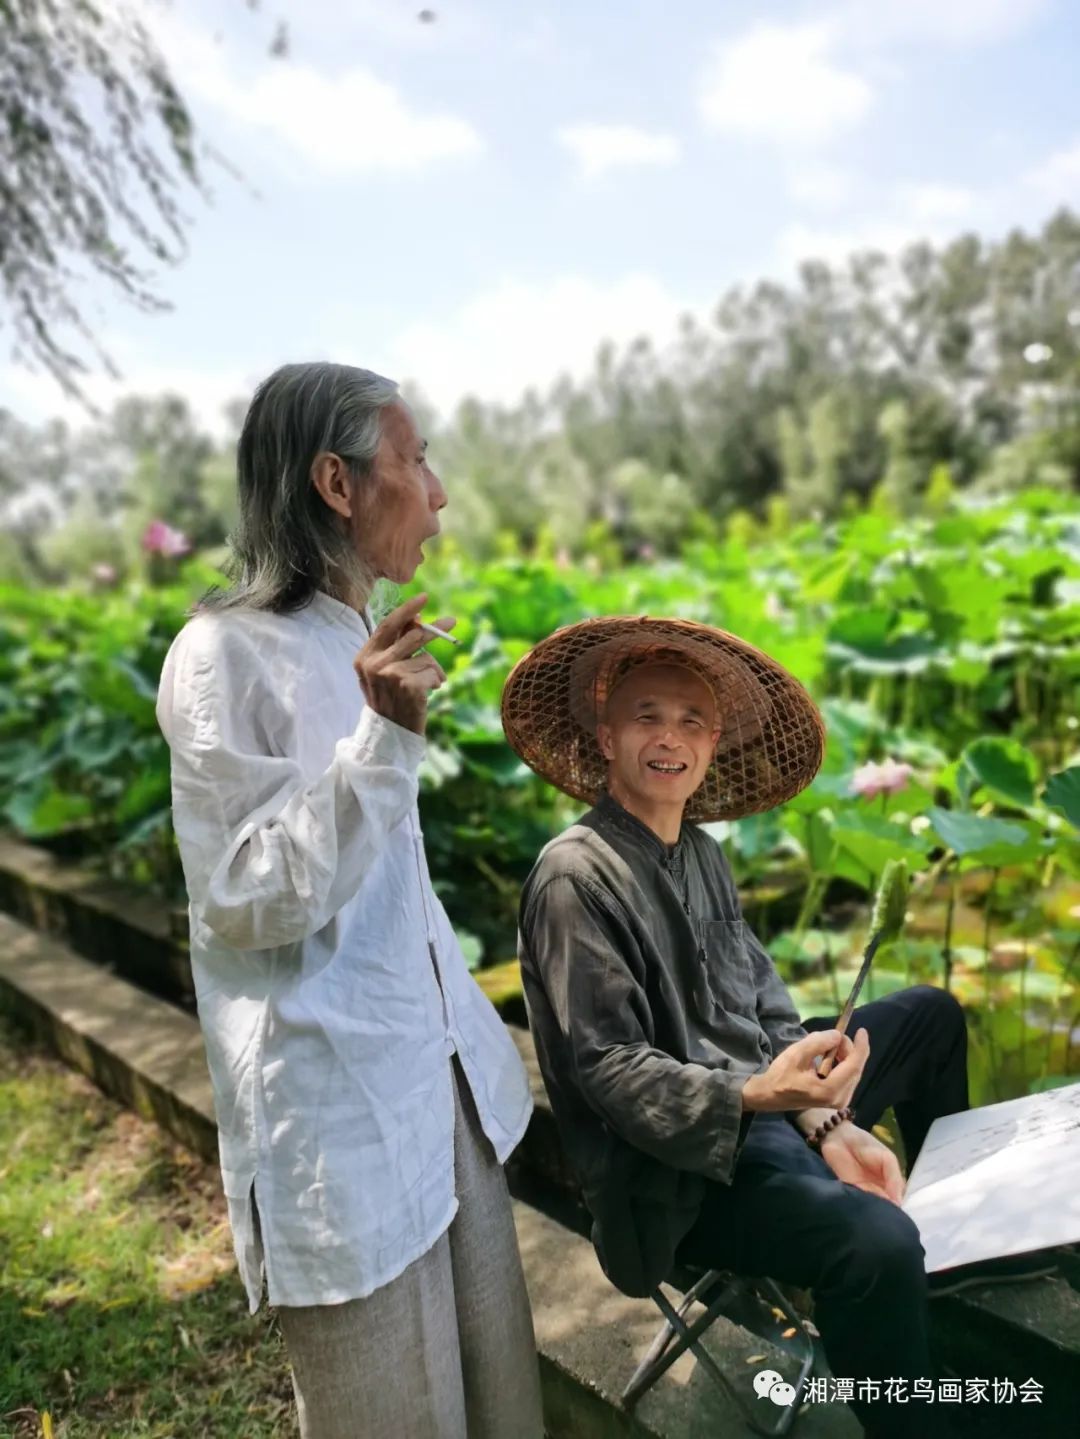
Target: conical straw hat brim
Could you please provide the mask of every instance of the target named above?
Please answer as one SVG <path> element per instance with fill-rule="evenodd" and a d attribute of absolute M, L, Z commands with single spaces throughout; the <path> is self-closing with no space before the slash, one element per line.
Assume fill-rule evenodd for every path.
<path fill-rule="evenodd" d="M 648 663 L 683 663 L 706 682 L 716 699 L 720 733 L 714 757 L 699 788 L 688 802 L 684 817 L 695 822 L 733 819 L 771 809 L 796 795 L 812 781 L 824 758 L 825 734 L 819 710 L 801 684 L 775 660 L 737 636 L 710 626 L 677 619 L 621 616 L 587 620 L 554 632 L 517 663 L 507 680 L 502 697 L 502 723 L 508 742 L 530 768 L 571 797 L 594 805 L 607 783 L 607 764 L 594 734 L 612 683 L 634 667 Z"/>

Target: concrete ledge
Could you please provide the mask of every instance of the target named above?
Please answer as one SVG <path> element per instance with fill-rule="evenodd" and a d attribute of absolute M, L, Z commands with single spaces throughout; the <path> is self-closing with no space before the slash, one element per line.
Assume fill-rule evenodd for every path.
<path fill-rule="evenodd" d="M 57 857 L 48 851 L 7 834 L 0 834 L 0 910 L 67 943 L 76 953 L 131 980 L 153 994 L 194 1011 L 195 991 L 189 956 L 186 909 L 169 909 L 159 897 L 94 874 L 84 865 Z M 516 959 L 477 972 L 476 979 L 506 1023 L 528 1026 Z"/>
<path fill-rule="evenodd" d="M 1055 1436 L 1075 1435 L 1080 1428 L 1076 1405 L 1080 1398 L 1080 1294 L 1064 1278 L 1052 1277 L 1015 1285 L 988 1286 L 931 1303 L 932 1340 L 938 1350 L 947 1354 L 951 1366 L 963 1376 L 1012 1381 L 1017 1385 L 1034 1378 L 1044 1389 L 1041 1405 L 999 1410 L 999 1418 L 1010 1415 L 1011 1421 L 1001 1433 Z"/>
<path fill-rule="evenodd" d="M 15 896 L 32 929 L 0 913 L 0 1005 L 28 1023 L 52 1048 L 109 1092 L 213 1162 L 218 1157 L 211 1092 L 198 1025 L 193 1015 L 112 973 L 110 959 L 98 950 L 91 963 L 54 936 L 58 928 L 80 942 L 98 924 L 101 905 L 124 927 L 131 971 L 160 982 L 158 959 L 170 942 L 163 913 L 115 915 L 122 896 L 29 847 L 0 840 L 0 908 Z M 580 1236 L 582 1211 L 573 1212 L 576 1189 L 567 1167 L 527 1030 L 509 1027 L 530 1076 L 536 1106 L 533 1121 L 509 1168 L 512 1187 L 530 1194 L 535 1179 L 558 1195 L 569 1228 L 518 1202 L 516 1213 L 535 1314 L 552 1439 L 603 1439 L 622 1434 L 669 1439 L 716 1433 L 745 1434 L 741 1419 L 705 1381 L 691 1358 L 680 1361 L 630 1418 L 615 1401 L 657 1325 L 655 1309 L 617 1294 L 600 1272 L 590 1244 Z M 968 1377 L 1035 1378 L 1048 1387 L 1046 1407 L 1023 1409 L 1024 1433 L 1054 1435 L 1074 1432 L 1071 1396 L 1080 1394 L 1080 1295 L 1063 1279 L 970 1293 L 932 1305 L 936 1349 L 955 1372 Z M 710 1334 L 728 1371 L 737 1373 L 749 1354 L 770 1352 L 770 1366 L 784 1369 L 782 1361 L 739 1327 L 720 1324 Z M 799 1421 L 799 1435 L 855 1433 L 849 1416 L 835 1407 L 807 1410 Z M 979 1415 L 963 1432 L 990 1436 Z M 140 931 L 148 937 L 141 958 L 134 955 Z M 19 883 L 13 880 L 13 859 L 18 860 Z"/>
<path fill-rule="evenodd" d="M 617 1399 L 659 1328 L 659 1312 L 650 1302 L 627 1298 L 614 1289 L 601 1273 L 591 1246 L 537 1210 L 515 1203 L 518 1239 L 530 1294 L 542 1371 L 546 1427 L 552 1439 L 700 1439 L 720 1435 L 743 1439 L 753 1433 L 737 1404 L 708 1378 L 693 1356 L 683 1355 L 629 1414 Z M 720 1320 L 708 1332 L 705 1343 L 710 1354 L 744 1394 L 747 1406 L 756 1403 L 751 1381 L 758 1370 L 769 1366 L 788 1373 L 792 1366 L 784 1351 L 743 1327 Z M 798 1439 L 855 1439 L 861 1428 L 842 1406 L 807 1407 L 798 1421 Z"/>
<path fill-rule="evenodd" d="M 47 851 L 6 835 L 0 835 L 0 909 L 41 931 L 65 941 L 76 953 L 142 986 L 146 991 L 193 1011 L 196 1001 L 186 941 L 171 934 L 168 910 L 161 899 L 91 873 L 85 866 L 61 860 Z"/>
<path fill-rule="evenodd" d="M 569 1197 L 576 1199 L 578 1188 L 577 1182 L 567 1162 L 540 1073 L 533 1040 L 527 1029 L 508 1023 L 507 1028 L 517 1048 L 528 1075 L 534 1105 L 533 1112 L 526 1134 L 511 1161 L 512 1169 L 525 1171 Z"/>
<path fill-rule="evenodd" d="M 588 1240 L 517 1199 L 513 1211 L 533 1309 L 541 1367 L 547 1430 L 551 1439 L 688 1439 L 710 1432 L 743 1439 L 751 1433 L 733 1402 L 704 1380 L 693 1357 L 683 1356 L 630 1415 L 617 1399 L 658 1327 L 659 1315 L 651 1303 L 622 1297 L 603 1276 Z M 197 1020 L 69 951 L 62 943 L 0 914 L 0 1006 L 27 1024 L 52 1048 L 109 1092 L 215 1163 L 216 1141 L 211 1089 Z M 787 1365 L 784 1355 L 744 1329 L 720 1322 L 710 1331 L 709 1349 L 737 1380 L 745 1374 L 749 1402 L 752 1375 L 760 1365 L 747 1366 L 748 1356 L 767 1354 L 773 1368 Z M 819 1409 L 799 1420 L 805 1439 L 852 1439 L 858 1429 L 842 1409 Z"/>
<path fill-rule="evenodd" d="M 119 977 L 139 986 L 158 1025 L 167 1028 L 166 1011 L 176 1004 L 188 1014 L 195 1012 L 195 996 L 187 945 L 170 934 L 167 912 L 158 899 L 90 874 L 84 867 L 57 859 L 46 851 L 8 836 L 0 836 L 0 909 L 102 969 L 100 994 L 122 1006 L 123 989 L 109 988 L 109 979 Z M 576 1193 L 576 1183 L 567 1166 L 537 1064 L 532 1040 L 524 1024 L 523 1001 L 515 1006 L 512 998 L 499 1006 L 529 1074 L 535 1109 L 528 1132 L 513 1161 L 514 1167 L 569 1193 Z M 109 1062 L 101 1046 L 95 1046 L 91 1037 L 76 1038 L 72 1029 L 44 1016 L 57 1006 L 35 1006 L 29 993 L 21 1000 L 24 1013 L 37 1012 L 37 1026 L 56 1029 L 49 1042 L 70 1061 L 97 1077 L 89 1067 L 93 1055 L 99 1068 Z M 216 1160 L 216 1140 L 212 1134 L 183 1141 Z M 124 1093 L 123 1100 L 137 1108 L 134 1092 Z M 154 1102 L 168 1104 L 163 1091 Z M 143 1110 L 150 1101 L 148 1090 L 142 1101 Z"/>
<path fill-rule="evenodd" d="M 211 1087 L 198 1025 L 192 1017 L 77 956 L 57 940 L 28 928 L 0 913 L 0 1003 L 28 1025 L 64 1059 L 90 1076 L 101 1088 L 162 1127 L 204 1157 L 216 1162 L 217 1146 Z"/>

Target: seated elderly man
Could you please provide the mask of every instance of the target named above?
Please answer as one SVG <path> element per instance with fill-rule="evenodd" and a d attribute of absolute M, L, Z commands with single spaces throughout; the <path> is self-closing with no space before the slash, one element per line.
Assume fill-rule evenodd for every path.
<path fill-rule="evenodd" d="M 601 619 L 559 630 L 518 664 L 504 691 L 502 718 L 510 742 L 529 765 L 565 792 L 596 806 L 545 848 L 526 883 L 520 911 L 520 956 L 527 1003 L 540 1065 L 562 1137 L 593 1219 L 593 1241 L 608 1278 L 630 1295 L 648 1295 L 678 1261 L 771 1277 L 813 1290 L 816 1320 L 835 1376 L 909 1380 L 930 1377 L 926 1277 L 918 1230 L 898 1206 L 905 1187 L 895 1155 L 869 1131 L 892 1105 L 911 1161 L 935 1117 L 967 1108 L 966 1033 L 961 1007 L 943 990 L 917 987 L 855 1010 L 853 1039 L 827 1028 L 808 1034 L 775 967 L 743 918 L 728 864 L 718 844 L 695 822 L 765 811 L 805 788 L 821 764 L 824 742 L 820 717 L 804 689 L 772 659 L 719 629 L 673 620 Z M 910 1405 L 853 1405 L 874 1434 L 911 1433 Z M 917 1425 L 926 1433 L 937 1420 L 920 1404 Z M 816 1072 L 822 1055 L 834 1056 L 827 1078 Z"/>

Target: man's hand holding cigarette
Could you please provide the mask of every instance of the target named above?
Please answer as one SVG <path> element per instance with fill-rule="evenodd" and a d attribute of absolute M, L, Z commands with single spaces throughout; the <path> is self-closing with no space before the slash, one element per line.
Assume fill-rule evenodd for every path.
<path fill-rule="evenodd" d="M 419 620 L 418 616 L 427 600 L 427 594 L 419 594 L 397 607 L 377 626 L 354 660 L 354 666 L 362 689 L 372 709 L 386 718 L 418 734 L 425 733 L 429 693 L 446 682 L 445 672 L 436 660 L 423 649 L 434 635 L 449 639 L 448 631 L 456 622 L 453 617 L 442 617 L 437 626 Z"/>

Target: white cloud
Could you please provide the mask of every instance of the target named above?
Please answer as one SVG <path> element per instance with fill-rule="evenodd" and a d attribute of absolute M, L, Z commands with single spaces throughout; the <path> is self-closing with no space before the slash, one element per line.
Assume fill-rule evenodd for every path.
<path fill-rule="evenodd" d="M 931 44 L 968 46 L 999 41 L 1021 32 L 1048 11 L 1051 0 L 898 0 L 867 4 L 865 0 L 848 0 L 832 13 L 837 26 L 851 43 L 879 47 L 889 44 L 926 42 Z"/>
<path fill-rule="evenodd" d="M 785 227 L 780 234 L 776 248 L 777 259 L 782 269 L 789 270 L 806 260 L 822 260 L 834 265 L 844 262 L 855 251 L 876 250 L 891 254 L 918 240 L 939 241 L 952 236 L 954 226 L 939 222 L 919 221 L 913 216 L 856 222 L 848 226 L 822 227 L 796 222 Z"/>
<path fill-rule="evenodd" d="M 718 43 L 702 77 L 698 104 L 704 121 L 716 130 L 766 139 L 797 148 L 820 145 L 859 125 L 875 102 L 875 84 L 897 76 L 896 53 L 900 47 L 918 45 L 967 47 L 1000 42 L 1028 28 L 1050 9 L 1050 0 L 865 0 L 837 0 L 818 7 L 815 20 L 759 24 L 732 39 Z M 822 176 L 799 177 L 792 183 L 793 193 L 814 203 L 835 204 L 830 183 L 816 183 Z"/>
<path fill-rule="evenodd" d="M 443 321 L 424 322 L 409 327 L 394 341 L 383 372 L 414 378 L 427 398 L 446 413 L 462 398 L 471 393 L 488 400 L 517 401 L 528 386 L 543 387 L 566 371 L 579 377 L 589 371 L 602 340 L 624 343 L 645 334 L 661 343 L 673 337 L 679 316 L 687 309 L 652 275 L 633 274 L 606 284 L 575 276 L 564 276 L 533 284 L 507 279 L 471 300 Z"/>
<path fill-rule="evenodd" d="M 853 252 L 872 249 L 892 254 L 921 239 L 938 245 L 952 241 L 963 226 L 977 226 L 985 231 L 995 229 L 1003 216 L 1002 201 L 1005 191 L 992 188 L 980 191 L 938 181 L 899 182 L 891 187 L 868 190 L 869 199 L 860 212 L 822 225 L 799 220 L 789 223 L 778 236 L 775 254 L 780 265 L 787 270 L 808 259 L 821 259 L 833 264 L 845 261 Z M 1016 187 L 1009 186 L 1009 196 Z"/>
<path fill-rule="evenodd" d="M 251 74 L 231 63 L 226 48 L 207 32 L 170 14 L 160 18 L 153 27 L 175 74 L 182 77 L 185 90 L 246 127 L 261 131 L 279 143 L 282 154 L 294 156 L 315 173 L 336 177 L 422 166 L 437 161 L 469 155 L 483 149 L 481 138 L 469 121 L 446 112 L 420 112 L 391 84 L 359 65 L 328 75 L 301 61 L 263 57 L 258 72 Z"/>
<path fill-rule="evenodd" d="M 551 16 L 542 14 L 515 16 L 515 23 L 506 38 L 511 41 L 511 53 L 532 60 L 548 60 L 565 58 L 569 52 L 565 36 L 560 34 L 559 28 Z"/>
<path fill-rule="evenodd" d="M 227 429 L 223 406 L 236 399 L 249 397 L 262 375 L 246 373 L 239 368 L 216 370 L 206 366 L 168 366 L 136 361 L 132 353 L 123 354 L 124 347 L 106 338 L 105 345 L 120 362 L 125 373 L 117 380 L 100 373 L 87 376 L 81 386 L 89 401 L 106 415 L 117 401 L 131 395 L 150 397 L 168 393 L 184 397 L 200 426 L 213 435 L 223 436 Z M 0 369 L 0 390 L 4 404 L 26 424 L 37 425 L 58 417 L 77 429 L 92 423 L 94 418 L 84 405 L 66 395 L 48 373 L 13 363 Z"/>
<path fill-rule="evenodd" d="M 1043 195 L 1052 203 L 1076 202 L 1080 197 L 1080 139 L 1056 152 L 1030 171 L 1025 178 L 1028 184 Z"/>
<path fill-rule="evenodd" d="M 789 185 L 791 193 L 795 199 L 814 206 L 827 207 L 839 205 L 849 198 L 854 187 L 853 177 L 847 172 L 837 167 L 822 165 L 806 165 L 791 174 Z"/>
<path fill-rule="evenodd" d="M 573 154 L 583 178 L 587 180 L 595 178 L 612 169 L 644 165 L 662 165 L 675 163 L 680 157 L 680 147 L 675 137 L 622 124 L 580 124 L 563 127 L 556 133 L 560 143 Z"/>
<path fill-rule="evenodd" d="M 833 56 L 835 30 L 827 23 L 783 25 L 761 24 L 733 42 L 718 45 L 703 77 L 699 99 L 700 111 L 706 123 L 714 129 L 764 138 L 786 144 L 817 145 L 858 124 L 871 108 L 874 96 L 869 83 L 852 69 L 842 67 Z"/>
<path fill-rule="evenodd" d="M 964 187 L 931 182 L 903 183 L 898 189 L 898 201 L 901 207 L 917 221 L 960 220 L 970 214 L 975 203 L 975 197 L 972 191 Z"/>
<path fill-rule="evenodd" d="M 345 175 L 423 165 L 431 161 L 470 154 L 482 148 L 479 136 L 467 121 L 448 114 L 422 115 L 411 110 L 398 92 L 390 85 L 357 67 L 328 80 L 309 66 L 289 64 L 264 71 L 251 86 L 237 89 L 230 83 L 217 91 L 217 103 L 244 122 L 265 128 L 316 168 L 328 174 Z"/>

